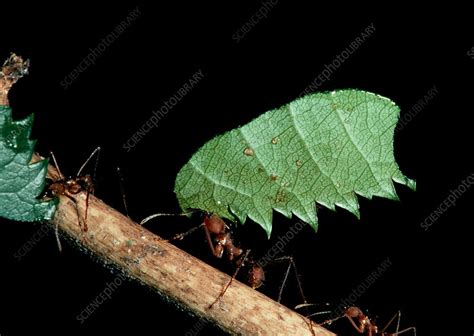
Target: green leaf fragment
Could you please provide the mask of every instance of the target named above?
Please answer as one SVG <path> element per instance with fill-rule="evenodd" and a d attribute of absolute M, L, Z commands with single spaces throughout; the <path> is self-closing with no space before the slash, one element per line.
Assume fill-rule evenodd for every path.
<path fill-rule="evenodd" d="M 359 217 L 359 207 L 356 194 L 370 199 L 375 196 L 398 200 L 393 181 L 415 189 L 415 182 L 402 174 L 394 158 L 393 147 L 394 130 L 399 117 L 399 108 L 390 100 L 375 94 L 358 90 L 341 90 L 332 92 L 317 93 L 300 98 L 277 109 L 271 110 L 245 125 L 212 139 L 197 151 L 176 177 L 175 191 L 182 210 L 191 208 L 200 209 L 235 221 L 235 216 L 243 224 L 248 216 L 263 227 L 269 236 L 272 228 L 272 209 L 288 217 L 295 215 L 317 229 L 316 202 L 334 210 L 338 205 Z"/>
<path fill-rule="evenodd" d="M 32 157 L 35 141 L 29 139 L 33 120 L 32 115 L 20 121 L 13 121 L 11 115 L 11 108 L 7 106 L 0 106 L 0 216 L 13 220 L 20 221 L 39 221 L 52 219 L 56 208 L 57 200 L 47 201 L 37 199 L 45 187 L 45 179 L 48 162 L 44 160 L 31 164 L 30 163 Z"/>

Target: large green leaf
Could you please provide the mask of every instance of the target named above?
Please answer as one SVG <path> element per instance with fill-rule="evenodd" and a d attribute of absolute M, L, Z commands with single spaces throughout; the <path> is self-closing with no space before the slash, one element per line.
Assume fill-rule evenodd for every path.
<path fill-rule="evenodd" d="M 294 214 L 317 229 L 316 202 L 334 210 L 336 204 L 359 216 L 359 207 L 356 194 L 370 199 L 375 196 L 397 199 L 393 181 L 415 188 L 415 183 L 400 172 L 393 153 L 393 141 L 394 129 L 399 117 L 399 108 L 391 100 L 372 93 L 356 90 L 342 90 L 326 93 L 316 93 L 296 100 L 280 108 L 269 111 L 246 125 L 216 137 L 200 148 L 180 171 L 176 180 L 175 191 L 182 209 L 200 209 L 233 220 L 237 217 L 242 224 L 247 216 L 262 226 L 270 236 L 272 225 L 272 208 L 288 217 Z"/>
<path fill-rule="evenodd" d="M 6 106 L 0 106 L 0 216 L 14 220 L 21 221 L 38 221 L 51 219 L 54 213 L 56 200 L 50 201 L 45 201 L 37 199 L 44 188 L 45 184 L 45 177 L 47 170 L 47 160 L 43 160 L 30 165 L 35 142 L 29 139 L 33 119 L 32 115 L 25 119 L 20 121 L 12 121 L 10 108 Z"/>

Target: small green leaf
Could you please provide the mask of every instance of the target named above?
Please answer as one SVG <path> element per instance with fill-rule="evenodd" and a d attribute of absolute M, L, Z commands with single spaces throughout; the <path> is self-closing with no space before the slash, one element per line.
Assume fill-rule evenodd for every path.
<path fill-rule="evenodd" d="M 214 138 L 197 151 L 176 177 L 175 191 L 182 210 L 192 208 L 204 210 L 235 221 L 236 216 L 242 224 L 249 217 L 263 227 L 269 236 L 272 228 L 272 208 L 290 218 L 294 214 L 317 230 L 316 202 L 334 210 L 337 205 L 359 216 L 359 207 L 356 194 L 370 199 L 375 196 L 397 199 L 393 181 L 415 188 L 415 181 L 409 179 L 400 172 L 393 153 L 393 141 L 394 129 L 399 117 L 399 108 L 390 100 L 375 94 L 358 90 L 342 90 L 334 92 L 317 93 L 298 99 L 280 108 L 269 111 L 246 125 Z"/>
<path fill-rule="evenodd" d="M 11 108 L 7 106 L 0 106 L 0 216 L 17 221 L 35 221 L 48 220 L 52 218 L 54 214 L 57 200 L 49 201 L 45 201 L 37 199 L 45 187 L 45 179 L 48 162 L 45 160 L 30 164 L 35 142 L 29 139 L 33 119 L 32 115 L 21 121 L 12 121 L 11 114 Z"/>

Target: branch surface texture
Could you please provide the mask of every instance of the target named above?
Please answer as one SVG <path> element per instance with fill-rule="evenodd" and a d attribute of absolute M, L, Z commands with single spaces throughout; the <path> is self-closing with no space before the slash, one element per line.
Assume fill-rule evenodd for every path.
<path fill-rule="evenodd" d="M 231 285 L 218 303 L 209 308 L 230 280 L 230 276 L 217 270 L 165 241 L 107 205 L 92 195 L 89 195 L 87 214 L 87 232 L 84 232 L 82 222 L 85 217 L 87 194 L 83 192 L 71 196 L 75 201 L 63 195 L 59 196 L 60 200 L 55 216 L 51 223 L 75 241 L 79 246 L 106 262 L 112 264 L 122 272 L 154 290 L 176 305 L 204 320 L 214 324 L 230 334 L 237 335 L 335 335 L 304 317 L 236 280 Z M 0 73 L 0 105 L 8 105 L 8 93 L 13 84 L 28 71 L 29 63 L 13 53 L 4 64 Z M 55 168 L 50 165 L 47 173 L 53 180 L 58 174 Z M 32 161 L 37 161 L 42 158 L 35 154 Z"/>

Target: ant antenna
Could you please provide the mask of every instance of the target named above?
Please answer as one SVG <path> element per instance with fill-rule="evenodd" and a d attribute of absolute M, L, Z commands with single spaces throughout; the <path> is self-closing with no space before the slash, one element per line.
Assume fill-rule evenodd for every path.
<path fill-rule="evenodd" d="M 414 336 L 416 336 L 416 328 L 414 327 L 409 327 L 400 331 L 399 330 L 401 318 L 401 311 L 399 310 L 390 320 L 381 331 L 382 335 L 385 332 L 388 327 L 392 324 L 396 317 L 397 319 L 397 324 L 395 333 L 392 335 L 399 335 L 408 331 L 413 331 Z"/>
<path fill-rule="evenodd" d="M 119 178 L 120 192 L 121 192 L 123 204 L 126 216 L 130 218 L 127 204 L 126 195 L 124 185 L 124 181 L 123 176 L 121 172 L 120 167 L 117 166 L 117 174 Z"/>
<path fill-rule="evenodd" d="M 60 179 L 64 179 L 64 175 L 61 172 L 58 164 L 55 157 L 54 153 L 51 151 L 50 150 L 50 154 L 52 158 Z"/>
<path fill-rule="evenodd" d="M 78 177 L 81 175 L 82 171 L 95 154 L 97 153 L 97 157 L 94 169 L 93 181 L 95 181 L 95 176 L 98 164 L 100 153 L 101 147 L 99 146 L 93 151 L 77 172 L 76 177 Z"/>

